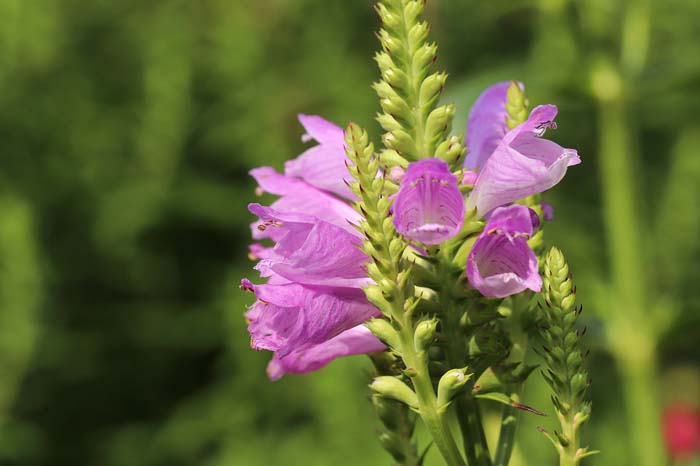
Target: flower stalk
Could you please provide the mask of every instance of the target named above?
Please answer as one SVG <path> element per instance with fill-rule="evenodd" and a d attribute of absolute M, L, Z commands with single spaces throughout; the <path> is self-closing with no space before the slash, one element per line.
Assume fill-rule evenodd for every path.
<path fill-rule="evenodd" d="M 391 349 L 400 355 L 410 377 L 417 402 L 417 409 L 438 448 L 449 466 L 465 466 L 446 420 L 444 406 L 439 406 L 437 395 L 433 387 L 428 365 L 427 351 L 421 349 L 416 340 L 416 321 L 414 313 L 419 301 L 415 294 L 415 288 L 410 279 L 410 267 L 403 256 L 408 243 L 396 233 L 389 211 L 391 203 L 384 190 L 385 179 L 379 176 L 379 159 L 374 156 L 374 148 L 368 139 L 367 133 L 351 122 L 346 131 L 347 154 L 352 164 L 347 167 L 356 182 L 350 187 L 358 197 L 355 207 L 364 217 L 359 227 L 366 239 L 361 247 L 371 260 L 367 267 L 368 276 L 376 283 L 366 289 L 367 298 L 382 311 L 396 332 L 397 345 Z"/>
<path fill-rule="evenodd" d="M 554 431 L 554 436 L 542 430 L 555 447 L 560 457 L 560 466 L 577 466 L 582 459 L 598 452 L 580 446 L 580 427 L 590 418 L 591 404 L 584 399 L 590 380 L 583 366 L 584 355 L 581 349 L 580 340 L 585 332 L 577 330 L 575 325 L 583 308 L 575 306 L 575 292 L 568 266 L 562 253 L 556 248 L 551 248 L 544 259 L 544 284 L 542 294 L 543 304 L 541 308 L 543 312 L 541 334 L 546 344 L 543 354 L 547 367 L 542 373 L 553 392 L 552 399 L 562 432 Z"/>

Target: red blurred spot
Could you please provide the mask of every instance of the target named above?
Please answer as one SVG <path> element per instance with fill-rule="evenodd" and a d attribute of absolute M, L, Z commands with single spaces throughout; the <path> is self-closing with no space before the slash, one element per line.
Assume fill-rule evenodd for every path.
<path fill-rule="evenodd" d="M 688 457 L 700 451 L 700 414 L 694 406 L 686 404 L 674 404 L 665 408 L 663 415 L 663 427 L 665 442 L 670 455 L 675 459 Z"/>

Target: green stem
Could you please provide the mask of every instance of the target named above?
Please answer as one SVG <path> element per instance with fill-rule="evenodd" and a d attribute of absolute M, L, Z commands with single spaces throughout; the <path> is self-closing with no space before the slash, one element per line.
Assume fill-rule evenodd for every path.
<path fill-rule="evenodd" d="M 664 451 L 659 432 L 659 402 L 654 390 L 658 380 L 655 351 L 654 322 L 650 320 L 646 304 L 648 300 L 641 235 L 642 228 L 635 203 L 636 192 L 634 168 L 635 162 L 630 142 L 631 132 L 626 115 L 624 100 L 619 96 L 607 96 L 611 98 L 599 101 L 600 167 L 603 184 L 604 214 L 611 268 L 614 301 L 610 307 L 615 310 L 608 315 L 610 327 L 609 344 L 622 376 L 621 380 L 626 408 L 627 426 L 633 447 L 634 464 L 641 466 L 657 466 L 665 463 Z"/>
<path fill-rule="evenodd" d="M 462 435 L 464 449 L 468 464 L 472 466 L 491 466 L 490 455 L 481 417 L 480 409 L 476 401 L 468 392 L 458 395 L 453 402 L 455 407 L 458 421 Z M 440 298 L 443 305 L 443 317 L 442 321 L 443 331 L 450 343 L 446 351 L 448 365 L 452 368 L 464 367 L 467 353 L 466 344 L 460 326 L 460 311 L 452 304 L 456 301 L 448 286 L 440 288 Z M 452 257 L 444 249 L 442 253 L 430 252 L 437 255 L 439 259 L 439 274 L 441 283 L 452 283 L 448 273 Z"/>
<path fill-rule="evenodd" d="M 457 410 L 459 417 L 464 417 L 466 421 L 464 425 L 465 431 L 464 439 L 465 443 L 465 449 L 469 450 L 470 454 L 474 459 L 472 464 L 476 466 L 491 466 L 491 459 L 482 419 L 481 410 L 476 399 L 467 394 L 459 399 L 457 405 Z"/>
<path fill-rule="evenodd" d="M 580 445 L 579 432 L 578 426 L 575 423 L 574 415 L 571 411 L 567 416 L 560 416 L 560 423 L 562 427 L 562 434 L 570 441 L 566 447 L 561 447 L 560 455 L 560 466 L 578 466 L 581 459 L 578 455 Z"/>
<path fill-rule="evenodd" d="M 445 460 L 448 466 L 466 466 L 453 437 L 445 416 L 438 410 L 437 399 L 429 373 L 426 355 L 415 351 L 413 331 L 412 326 L 402 325 L 401 340 L 403 351 L 402 357 L 407 368 L 415 369 L 415 374 L 412 381 L 418 399 L 420 415 L 432 437 L 435 444 Z"/>
<path fill-rule="evenodd" d="M 511 457 L 515 442 L 515 436 L 520 415 L 520 410 L 512 407 L 505 407 L 502 414 L 501 425 L 494 461 L 494 466 L 507 466 Z M 526 304 L 529 299 L 530 294 L 524 303 L 514 297 L 511 319 L 510 332 L 513 345 L 510 354 L 509 360 L 513 362 L 518 362 L 522 364 L 524 368 L 526 354 L 528 349 L 529 339 L 524 327 L 524 316 Z M 524 386 L 523 382 L 509 388 L 512 390 L 511 397 L 515 402 L 520 402 Z"/>
<path fill-rule="evenodd" d="M 494 466 L 507 466 L 510 460 L 515 443 L 515 435 L 517 428 L 520 413 L 517 409 L 510 407 L 505 407 L 503 411 L 501 422 L 501 429 L 499 434 L 498 443 L 494 459 Z"/>

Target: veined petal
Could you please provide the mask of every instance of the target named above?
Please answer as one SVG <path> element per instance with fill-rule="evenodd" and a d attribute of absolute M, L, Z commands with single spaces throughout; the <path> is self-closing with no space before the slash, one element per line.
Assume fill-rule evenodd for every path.
<path fill-rule="evenodd" d="M 464 217 L 464 201 L 457 185 L 457 179 L 449 170 L 449 166 L 445 161 L 438 159 L 424 159 L 409 165 L 393 203 L 393 222 L 398 232 L 411 239 L 427 244 L 438 244 L 452 237 L 460 231 Z"/>
<path fill-rule="evenodd" d="M 263 226 L 280 230 L 276 235 L 278 244 L 255 267 L 264 278 L 276 274 L 288 280 L 304 284 L 314 284 L 340 286 L 362 287 L 371 283 L 364 267 L 367 257 L 359 248 L 361 244 L 361 239 L 334 225 L 312 216 L 296 213 L 284 213 L 256 204 L 250 204 L 249 210 L 260 217 Z"/>
<path fill-rule="evenodd" d="M 515 204 L 510 206 L 498 208 L 493 211 L 482 233 L 473 246 L 467 261 L 467 276 L 471 285 L 486 297 L 501 298 L 518 293 L 528 288 L 534 291 L 540 291 L 542 282 L 538 269 L 537 257 L 528 245 L 527 240 L 533 231 L 533 221 L 530 209 L 523 205 Z"/>
<path fill-rule="evenodd" d="M 529 289 L 540 292 L 542 281 L 538 273 L 537 258 L 523 237 L 511 239 L 501 234 L 485 234 L 478 238 L 467 260 L 467 276 L 470 284 L 484 296 L 494 298 L 503 298 Z"/>
<path fill-rule="evenodd" d="M 554 121 L 557 111 L 556 106 L 546 105 L 534 108 L 526 122 L 508 132 L 484 166 L 469 197 L 467 204 L 468 209 L 476 208 L 482 216 L 494 208 L 549 189 L 558 183 L 566 173 L 567 167 L 581 162 L 575 149 L 566 149 L 551 141 L 540 139 L 546 129 L 555 126 Z"/>
<path fill-rule="evenodd" d="M 520 236 L 528 238 L 532 235 L 534 227 L 531 211 L 528 207 L 520 204 L 514 204 L 506 207 L 499 207 L 492 212 L 486 225 L 484 231 L 487 234 L 503 234 L 510 238 Z"/>
<path fill-rule="evenodd" d="M 299 120 L 308 132 L 303 139 L 308 141 L 311 137 L 320 144 L 312 147 L 295 159 L 285 163 L 285 175 L 297 177 L 320 189 L 334 193 L 349 199 L 356 199 L 355 195 L 350 189 L 346 183 L 351 183 L 353 180 L 348 171 L 346 165 L 349 161 L 344 151 L 344 136 L 343 129 L 318 116 L 299 115 Z"/>
<path fill-rule="evenodd" d="M 371 318 L 379 315 L 378 310 L 367 301 L 363 292 L 360 288 L 329 287 L 291 283 L 276 285 L 267 284 L 253 285 L 248 281 L 241 285 L 253 291 L 258 299 L 246 314 L 249 324 L 248 329 L 251 336 L 251 346 L 256 349 L 274 350 L 280 358 L 297 351 L 304 350 L 327 341 L 346 330 L 361 324 Z"/>
<path fill-rule="evenodd" d="M 281 197 L 271 205 L 276 211 L 294 213 L 298 212 L 317 217 L 335 225 L 358 237 L 362 235 L 350 224 L 359 224 L 361 217 L 349 204 L 327 193 L 316 188 L 301 180 L 279 174 L 272 167 L 261 167 L 250 171 L 262 190 Z M 252 224 L 253 239 L 267 238 L 278 239 L 271 236 L 276 230 L 257 230 L 258 223 Z"/>
<path fill-rule="evenodd" d="M 506 122 L 508 117 L 506 109 L 507 93 L 512 81 L 506 81 L 492 85 L 482 92 L 470 111 L 467 128 L 467 155 L 465 161 L 465 167 L 476 171 L 484 165 L 508 131 Z M 520 88 L 524 89 L 523 84 L 519 83 Z"/>
<path fill-rule="evenodd" d="M 325 366 L 333 360 L 340 357 L 384 351 L 387 347 L 378 339 L 363 325 L 357 325 L 324 342 L 306 349 L 296 350 L 283 357 L 275 355 L 268 365 L 267 372 L 271 380 L 277 380 L 286 374 L 299 374 L 315 371 Z"/>

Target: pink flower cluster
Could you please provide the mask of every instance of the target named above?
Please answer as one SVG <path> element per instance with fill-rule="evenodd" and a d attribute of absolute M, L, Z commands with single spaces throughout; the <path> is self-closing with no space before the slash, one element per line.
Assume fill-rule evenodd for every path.
<path fill-rule="evenodd" d="M 260 219 L 252 227 L 254 239 L 273 241 L 274 247 L 258 243 L 251 245 L 251 254 L 259 260 L 256 268 L 268 282 L 257 286 L 244 279 L 242 287 L 255 293 L 257 300 L 246 314 L 253 348 L 275 352 L 267 372 L 274 380 L 286 373 L 302 373 L 318 369 L 337 357 L 384 350 L 384 345 L 363 326 L 363 322 L 380 314 L 365 298 L 362 288 L 370 283 L 364 268 L 367 257 L 359 250 L 362 238 L 354 226 L 362 220 L 349 203 L 356 198 L 346 184 L 350 179 L 346 166 L 342 129 L 319 117 L 300 115 L 299 119 L 307 132 L 303 140 L 313 139 L 319 143 L 285 165 L 284 175 L 267 166 L 250 171 L 262 190 L 280 196 L 270 207 L 251 204 L 248 209 Z M 461 194 L 456 177 L 442 159 L 428 158 L 410 164 L 401 178 L 400 188 L 393 201 L 393 221 L 398 233 L 421 245 L 437 245 L 459 234 L 467 210 L 488 218 L 485 229 L 476 241 L 467 260 L 466 271 L 470 285 L 486 297 L 501 298 L 529 289 L 539 291 L 542 282 L 538 273 L 537 258 L 526 242 L 539 226 L 539 218 L 527 207 L 513 202 L 551 188 L 562 179 L 568 166 L 581 163 L 576 151 L 542 138 L 546 129 L 555 127 L 556 106 L 550 105 L 536 107 L 524 123 L 510 130 L 506 126 L 506 97 L 509 81 L 489 87 L 477 101 L 470 114 L 467 139 L 468 149 L 464 182 L 475 185 L 467 199 Z M 551 206 L 547 206 L 546 218 L 551 217 Z"/>

